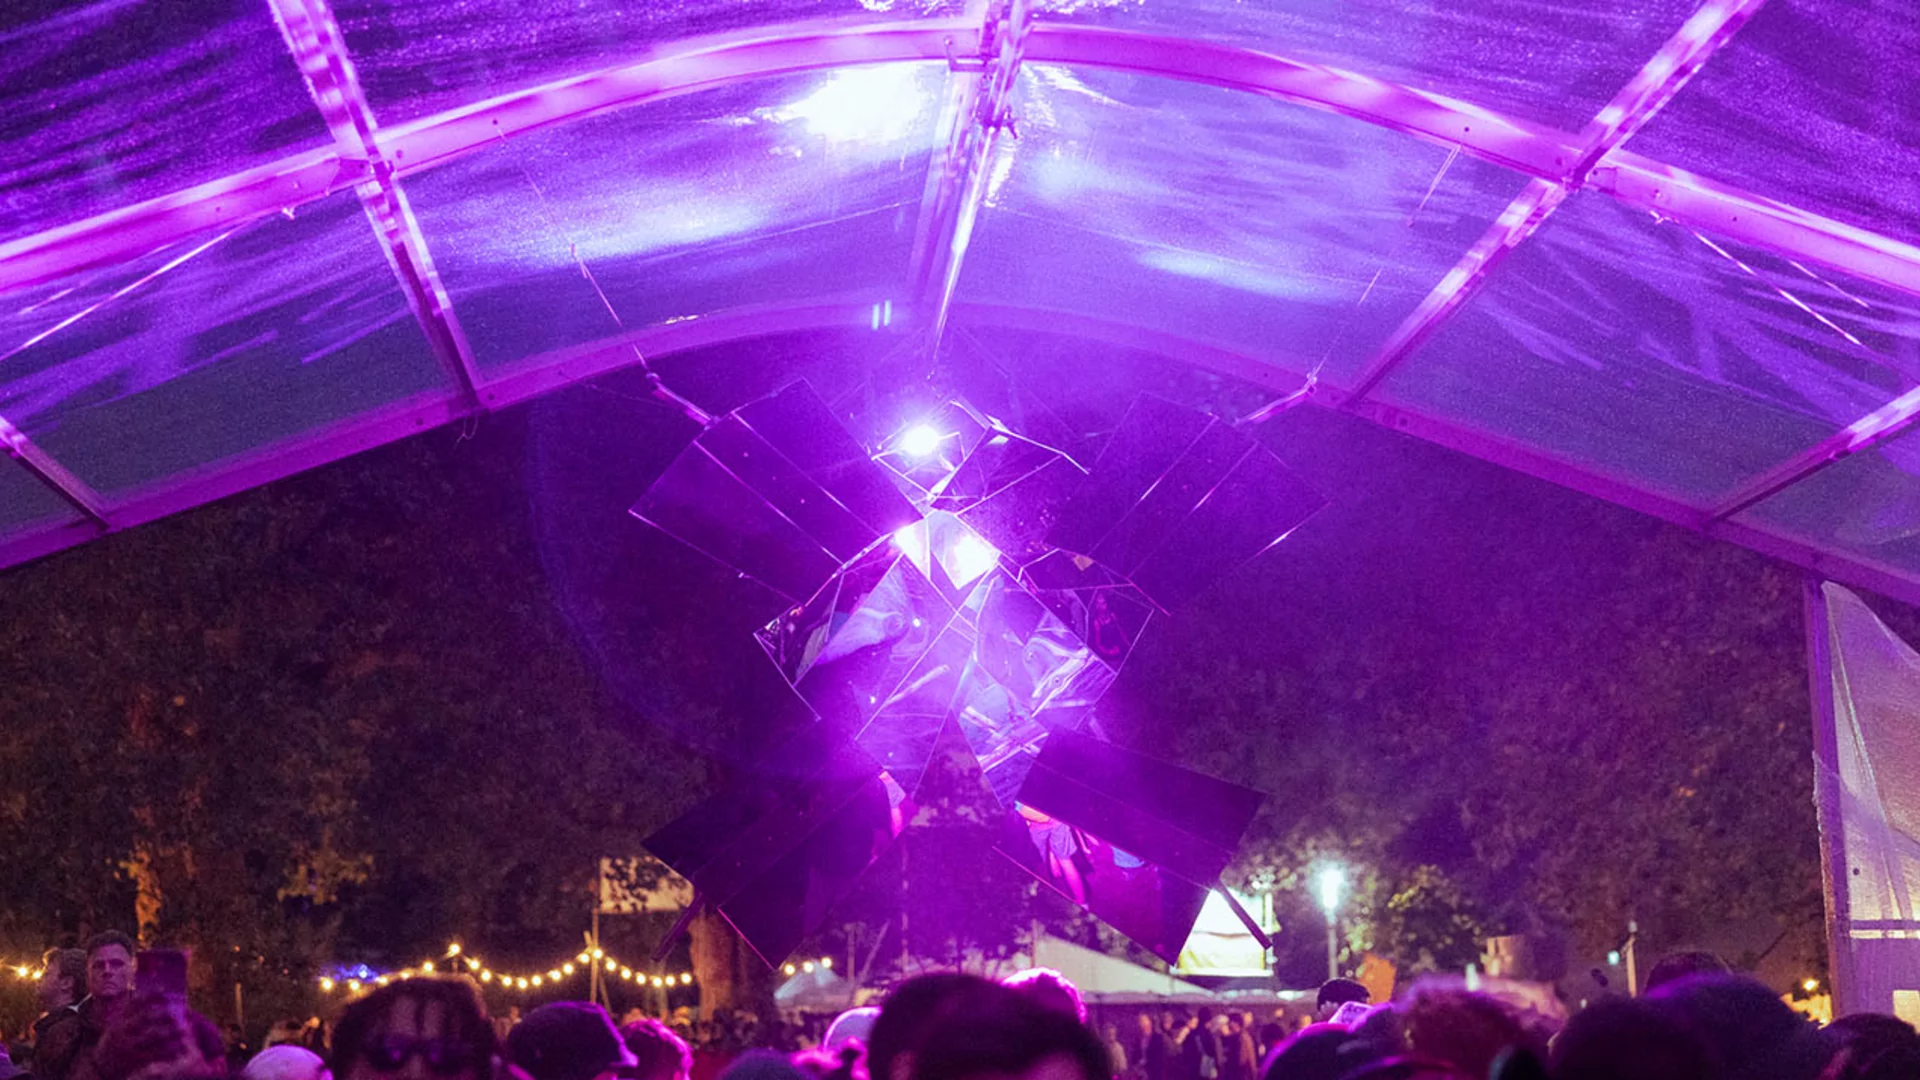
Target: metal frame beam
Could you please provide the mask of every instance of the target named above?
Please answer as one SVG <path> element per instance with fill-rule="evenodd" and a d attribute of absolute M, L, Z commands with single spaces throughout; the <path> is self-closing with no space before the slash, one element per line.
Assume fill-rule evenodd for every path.
<path fill-rule="evenodd" d="M 1837 555 L 1767 529 L 1734 521 L 1713 521 L 1701 510 L 1560 461 L 1523 446 L 1417 411 L 1364 402 L 1350 412 L 1380 425 L 1780 559 L 1813 572 L 1912 604 L 1920 604 L 1920 575 L 1866 559 Z M 802 305 L 744 308 L 666 324 L 533 358 L 487 385 L 485 407 L 500 408 L 523 402 L 560 387 L 635 364 L 635 349 L 654 357 L 773 335 L 832 329 L 871 333 L 871 301 L 863 299 Z M 110 512 L 111 529 L 129 528 L 476 414 L 476 407 L 445 391 L 354 419 L 249 456 L 212 465 L 115 503 Z M 1011 328 L 1067 335 L 1154 353 L 1283 393 L 1296 390 L 1302 377 L 1235 349 L 1085 315 L 1023 306 L 956 303 L 954 316 L 971 326 Z M 0 541 L 0 568 L 94 539 L 101 529 L 90 521 L 56 526 Z M 1333 405 L 1314 394 L 1306 400 L 1327 408 Z"/>
<path fill-rule="evenodd" d="M 26 470 L 79 512 L 98 529 L 108 528 L 103 498 L 88 484 L 31 441 L 23 432 L 4 417 L 0 417 L 0 446 Z"/>
<path fill-rule="evenodd" d="M 1396 329 L 1363 371 L 1351 392 L 1350 403 L 1364 398 L 1455 315 L 1517 247 L 1533 236 L 1571 192 L 1585 185 L 1596 166 L 1644 125 L 1767 0 L 1707 0 L 1583 130 L 1574 158 L 1560 175 L 1531 181 L 1488 230 Z"/>
<path fill-rule="evenodd" d="M 428 343 L 465 399 L 477 405 L 481 378 L 471 350 L 432 263 L 427 244 L 375 132 L 378 123 L 360 87 L 334 15 L 326 0 L 270 0 L 270 5 L 287 44 L 328 127 L 342 160 L 366 162 L 367 175 L 355 188 Z"/>
<path fill-rule="evenodd" d="M 1030 27 L 1027 0 L 993 0 L 985 15 L 978 42 L 978 52 L 954 103 L 957 109 L 943 152 L 935 158 L 916 238 L 911 269 L 913 294 L 931 315 L 926 321 L 929 355 L 936 353 L 944 332 L 966 254 L 986 193 L 991 165 L 1002 132 L 1011 126 L 1008 102 L 1017 80 Z"/>
<path fill-rule="evenodd" d="M 465 397 L 456 409 L 436 400 L 423 415 L 452 418 L 517 400 L 522 390 L 480 381 L 397 179 L 519 134 L 626 105 L 773 75 L 867 63 L 935 61 L 982 53 L 983 28 L 964 19 L 850 24 L 817 20 L 719 37 L 669 43 L 632 62 L 491 99 L 384 130 L 376 130 L 324 0 L 272 0 L 336 139 L 334 144 L 0 246 L 0 293 L 131 258 L 209 229 L 228 227 L 357 186 L 423 326 Z M 1685 225 L 1920 297 L 1920 249 L 1617 149 L 1764 0 L 1711 0 L 1579 137 L 1507 118 L 1477 107 L 1351 73 L 1225 44 L 1060 24 L 1035 24 L 1023 39 L 1025 61 L 1086 65 L 1200 82 L 1316 107 L 1450 145 L 1536 179 L 1394 339 L 1402 356 L 1447 316 L 1509 249 L 1530 234 L 1577 184 Z M 1429 429 L 1431 438 L 1692 527 L 1737 539 L 1732 515 L 1847 455 L 1875 446 L 1912 426 L 1920 408 L 1910 393 L 1762 477 L 1720 507 L 1704 513 L 1566 467 L 1524 449 L 1463 435 L 1443 422 L 1392 411 L 1396 427 Z M 14 456 L 87 517 L 90 529 L 123 527 L 158 516 L 152 505 L 195 506 L 196 496 L 109 503 L 16 432 Z M 269 479 L 372 445 L 354 431 L 385 430 L 377 417 L 312 440 L 269 448 L 237 465 L 211 466 L 222 476 L 252 474 L 252 461 L 306 462 L 257 474 Z M 1135 344 L 1290 391 L 1297 377 L 1232 350 L 1128 328 Z M 552 388 L 584 377 L 553 358 L 532 358 L 514 379 Z M 1744 543 L 1820 570 L 1824 555 L 1756 530 Z M 1851 562 L 1856 583 L 1907 598 L 1911 585 L 1899 571 Z M 1097 338 L 1098 321 L 1047 313 L 1046 330 L 1074 324 Z M 1326 395 L 1334 403 L 1356 400 L 1385 374 L 1378 369 L 1347 395 Z M 180 491 L 213 490 L 205 478 L 183 478 Z M 0 564 L 16 560 L 25 548 L 11 542 L 0 550 Z M 1381 410 L 1362 402 L 1350 406 L 1381 421 Z M 855 304 L 852 324 L 864 323 L 868 307 Z M 693 320 L 683 326 L 718 326 L 727 321 Z"/>
<path fill-rule="evenodd" d="M 729 37 L 670 43 L 633 62 L 519 91 L 373 133 L 401 178 L 509 137 L 624 106 L 763 77 L 856 64 L 931 61 L 978 53 L 980 28 L 955 19 L 851 25 L 806 22 Z M 1538 179 L 1561 180 L 1579 156 L 1579 137 L 1371 78 L 1232 45 L 1040 22 L 1027 37 L 1024 61 L 1077 64 L 1199 82 L 1327 110 L 1449 146 Z M 80 271 L 117 263 L 204 230 L 233 225 L 318 199 L 368 178 L 368 163 L 329 146 L 103 215 L 0 245 L 0 293 L 43 283 Z M 1588 174 L 1587 187 L 1692 227 L 1920 297 L 1920 248 L 1686 173 L 1628 152 L 1616 151 Z"/>

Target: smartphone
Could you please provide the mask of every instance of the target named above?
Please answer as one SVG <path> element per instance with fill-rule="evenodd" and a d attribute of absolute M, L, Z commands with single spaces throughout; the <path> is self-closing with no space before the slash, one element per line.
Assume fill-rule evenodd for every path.
<path fill-rule="evenodd" d="M 184 1002 L 187 996 L 188 966 L 189 955 L 185 950 L 153 949 L 140 951 L 136 963 L 136 988 L 143 993 L 157 993 L 174 1002 Z"/>

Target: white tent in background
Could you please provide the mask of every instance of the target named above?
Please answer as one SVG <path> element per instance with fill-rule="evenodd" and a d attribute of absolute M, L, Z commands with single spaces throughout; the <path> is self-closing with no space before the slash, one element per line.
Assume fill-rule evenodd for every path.
<path fill-rule="evenodd" d="M 1133 1000 L 1162 1000 L 1188 998 L 1211 1001 L 1215 995 L 1205 987 L 1048 935 L 1041 935 L 1033 948 L 1032 965 L 1057 970 L 1075 984 L 1088 1001 L 1117 1003 Z"/>
<path fill-rule="evenodd" d="M 855 990 L 854 985 L 828 968 L 810 964 L 810 970 L 799 971 L 774 991 L 775 1002 L 781 1009 L 796 1009 L 825 1012 L 842 1010 L 852 1006 Z"/>
<path fill-rule="evenodd" d="M 1836 1015 L 1864 1011 L 1893 1013 L 1910 1022 L 1920 1022 L 1920 840 L 1920 655 L 1891 631 L 1857 596 L 1836 584 L 1809 589 L 1809 628 L 1819 767 L 1816 782 L 1826 879 L 1829 942 Z"/>

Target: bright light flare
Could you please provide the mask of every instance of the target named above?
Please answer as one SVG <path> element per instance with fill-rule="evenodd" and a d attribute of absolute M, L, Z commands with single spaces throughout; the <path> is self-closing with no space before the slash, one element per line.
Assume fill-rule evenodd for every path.
<path fill-rule="evenodd" d="M 809 132 L 832 143 L 860 143 L 881 146 L 898 141 L 914 133 L 931 101 L 916 64 L 879 64 L 841 68 L 830 73 L 819 87 L 805 97 L 778 108 L 757 111 L 757 115 L 783 123 L 799 121 Z"/>
<path fill-rule="evenodd" d="M 936 428 L 926 424 L 917 424 L 905 430 L 898 442 L 898 446 L 901 451 L 912 457 L 925 458 L 936 454 L 940 449 L 944 438 Z"/>
<path fill-rule="evenodd" d="M 1318 871 L 1314 881 L 1315 895 L 1330 920 L 1337 912 L 1347 884 L 1346 872 L 1338 866 L 1325 866 Z"/>
<path fill-rule="evenodd" d="M 978 536 L 969 533 L 958 538 L 951 549 L 950 565 L 956 584 L 963 586 L 991 570 L 997 564 L 999 552 Z"/>

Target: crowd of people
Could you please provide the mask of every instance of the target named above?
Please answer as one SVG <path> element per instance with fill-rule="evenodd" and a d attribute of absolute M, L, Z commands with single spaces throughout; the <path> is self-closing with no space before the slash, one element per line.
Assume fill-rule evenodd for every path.
<path fill-rule="evenodd" d="M 1389 1002 L 1374 1003 L 1360 984 L 1334 979 L 1320 989 L 1314 1021 L 1297 1030 L 1244 1012 L 1140 1013 L 1132 1032 L 1107 1024 L 1096 1034 L 1077 988 L 1057 973 L 1038 968 L 999 983 L 963 973 L 923 974 L 896 987 L 879 1006 L 851 1010 L 836 1019 L 815 1048 L 793 1054 L 763 1050 L 731 1056 L 719 1080 L 1777 1080 L 1920 1080 L 1920 1034 L 1891 1015 L 1852 1015 L 1816 1028 L 1760 983 L 1730 973 L 1713 958 L 1689 953 L 1653 969 L 1643 996 L 1611 998 L 1591 1004 L 1562 1024 L 1457 981 L 1419 981 Z M 318 1048 L 285 1041 L 237 1063 L 217 1027 L 173 996 L 135 985 L 134 943 L 123 934 L 105 933 L 81 949 L 49 952 L 28 1056 L 19 1063 L 0 1055 L 1 1080 L 698 1080 L 695 1056 L 682 1032 L 652 1017 L 619 1024 L 596 1003 L 560 1002 L 540 1006 L 507 1027 L 489 1016 L 476 985 L 458 976 L 420 976 L 379 987 L 345 1007 Z"/>

